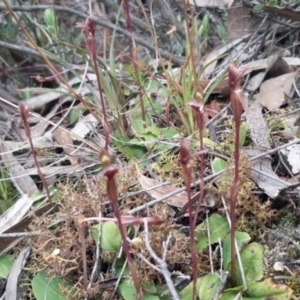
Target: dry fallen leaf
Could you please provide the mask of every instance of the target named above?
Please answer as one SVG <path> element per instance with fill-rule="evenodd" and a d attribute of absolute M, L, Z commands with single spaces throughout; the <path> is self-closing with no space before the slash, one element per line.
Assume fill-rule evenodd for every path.
<path fill-rule="evenodd" d="M 240 38 L 242 39 L 237 39 L 229 43 L 224 46 L 220 46 L 215 48 L 205 57 L 201 63 L 203 69 L 204 69 L 202 74 L 201 77 L 203 79 L 209 78 L 209 77 L 213 71 L 214 71 L 219 59 L 224 54 L 233 48 L 233 49 L 238 45 L 242 43 L 244 39 Z"/>
<path fill-rule="evenodd" d="M 139 182 L 143 189 L 148 189 L 155 186 L 159 186 L 156 188 L 150 190 L 146 192 L 153 198 L 158 199 L 162 197 L 167 194 L 168 194 L 177 190 L 178 189 L 171 185 L 165 185 L 157 180 L 149 178 L 143 175 L 142 175 L 137 166 L 136 165 L 136 169 L 138 173 L 138 178 Z M 181 208 L 186 204 L 188 200 L 187 194 L 185 191 L 171 197 L 167 202 L 168 204 L 176 207 Z"/>
<path fill-rule="evenodd" d="M 286 7 L 279 7 L 277 6 L 273 7 L 265 5 L 263 9 L 268 12 L 270 12 L 279 16 L 287 18 L 287 19 L 299 22 L 300 20 L 300 11 L 298 10 L 294 10 L 290 8 Z"/>
<path fill-rule="evenodd" d="M 71 155 L 74 154 L 75 147 L 74 149 L 73 141 L 71 135 L 71 134 L 65 127 L 63 131 L 60 126 L 53 132 L 53 136 L 54 138 L 60 146 L 62 146 L 66 154 L 68 154 L 69 159 L 72 165 L 76 165 L 78 163 L 77 159 L 78 158 Z"/>
<path fill-rule="evenodd" d="M 252 167 L 250 173 L 250 178 L 271 198 L 275 198 L 279 196 L 281 192 L 285 190 L 289 184 L 284 182 L 278 176 L 273 170 L 272 165 L 272 161 L 269 154 L 259 159 L 254 160 L 252 163 Z M 247 123 L 249 127 L 250 133 L 251 138 L 255 145 L 252 148 L 244 149 L 248 156 L 250 158 L 265 152 L 271 148 L 269 142 L 269 135 L 267 127 L 264 119 L 262 113 L 262 108 L 258 103 L 253 104 L 246 113 Z"/>
<path fill-rule="evenodd" d="M 30 195 L 39 191 L 33 179 L 29 176 L 28 172 L 19 162 L 14 156 L 11 151 L 10 152 L 6 146 L 6 141 L 1 141 L 0 144 L 1 157 L 3 162 L 9 170 L 10 174 L 10 178 L 12 181 L 15 187 L 19 192 L 21 195 L 25 194 Z M 0 225 L 1 227 L 1 222 Z"/>
<path fill-rule="evenodd" d="M 235 6 L 235 5 L 237 1 L 234 1 L 233 7 L 232 7 L 228 10 L 227 23 L 226 21 L 228 36 L 231 42 L 232 41 L 241 38 L 247 34 L 252 33 L 254 33 L 258 26 L 261 21 L 261 19 L 255 16 L 250 16 L 251 9 L 244 6 Z"/>
<path fill-rule="evenodd" d="M 226 7 L 230 4 L 228 0 L 189 0 L 190 4 L 192 5 L 196 4 L 197 7 Z"/>
<path fill-rule="evenodd" d="M 265 70 L 251 77 L 246 87 L 246 90 L 250 92 L 254 92 L 255 91 L 260 87 L 262 82 L 266 79 L 270 79 L 290 72 L 289 66 L 288 66 L 287 62 L 280 57 L 279 58 L 278 54 L 272 54 L 267 60 L 267 62 Z"/>
<path fill-rule="evenodd" d="M 260 87 L 259 98 L 258 100 L 261 105 L 265 107 L 269 110 L 273 110 L 280 107 L 284 103 L 285 99 L 284 94 L 289 94 L 291 90 L 294 78 L 297 72 L 294 72 L 286 74 L 264 81 Z"/>
<path fill-rule="evenodd" d="M 245 69 L 245 75 L 253 71 L 257 70 L 266 69 L 269 64 L 270 58 L 264 58 L 266 59 L 261 59 L 254 61 L 249 62 L 249 63 L 243 64 L 239 67 L 242 69 Z M 283 57 L 282 59 L 286 62 L 288 66 L 300 66 L 300 58 L 294 57 Z"/>
<path fill-rule="evenodd" d="M 281 150 L 282 154 L 285 155 L 286 158 L 288 162 L 292 169 L 292 173 L 294 174 L 298 174 L 300 171 L 300 145 L 298 144 L 297 144 Z"/>

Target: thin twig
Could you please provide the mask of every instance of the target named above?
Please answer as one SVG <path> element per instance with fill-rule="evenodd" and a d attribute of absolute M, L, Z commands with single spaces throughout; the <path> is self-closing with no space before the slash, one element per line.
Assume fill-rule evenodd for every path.
<path fill-rule="evenodd" d="M 102 233 L 101 230 L 102 226 L 100 225 L 102 224 L 101 220 L 102 214 L 100 210 L 99 213 L 99 220 L 98 227 L 97 229 L 99 234 L 98 235 L 98 239 L 96 242 L 96 257 L 92 272 L 90 278 L 89 283 L 87 287 L 87 291 L 91 288 L 95 275 L 98 269 L 98 265 L 100 257 L 100 252 L 101 234 Z M 86 296 L 86 300 L 88 299 L 88 296 Z"/>
<path fill-rule="evenodd" d="M 44 233 L 41 231 L 34 231 L 32 232 L 22 232 L 8 233 L 4 233 L 0 234 L 0 239 L 3 238 L 8 238 L 23 237 L 39 235 L 41 235 Z M 46 234 L 45 232 L 44 234 Z"/>
<path fill-rule="evenodd" d="M 167 268 L 167 264 L 165 260 L 159 258 L 153 250 L 150 244 L 149 238 L 148 223 L 147 219 L 145 217 L 144 220 L 144 227 L 145 243 L 147 250 L 151 256 L 160 266 L 160 273 L 163 275 L 170 292 L 172 296 L 172 299 L 176 300 L 180 299 L 178 295 L 173 282 L 171 278 L 171 274 Z M 167 241 L 164 245 L 164 251 L 166 251 L 167 246 L 168 242 L 170 239 L 170 237 L 168 237 Z"/>
<path fill-rule="evenodd" d="M 207 233 L 209 248 L 209 256 L 211 268 L 211 272 L 213 275 L 214 271 L 212 256 L 212 246 L 211 241 L 210 228 L 209 223 L 208 212 L 206 212 L 206 217 L 207 229 Z"/>
<path fill-rule="evenodd" d="M 221 282 L 216 290 L 213 300 L 217 300 L 220 299 L 220 296 L 224 289 L 225 285 L 226 284 L 229 273 L 230 272 L 226 271 L 222 273 L 221 278 Z"/>
<path fill-rule="evenodd" d="M 235 248 L 235 250 L 239 265 L 241 275 L 243 283 L 243 287 L 245 291 L 247 288 L 247 284 L 243 267 L 240 254 L 237 242 L 235 237 L 235 244 L 234 242 Z M 231 220 L 228 212 L 229 210 L 227 206 L 226 202 L 223 196 L 220 198 L 222 199 L 222 203 L 224 207 L 228 223 L 231 229 Z"/>

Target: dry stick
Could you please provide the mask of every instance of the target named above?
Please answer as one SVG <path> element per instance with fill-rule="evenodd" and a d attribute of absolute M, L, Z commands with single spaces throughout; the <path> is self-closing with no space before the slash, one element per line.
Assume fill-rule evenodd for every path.
<path fill-rule="evenodd" d="M 39 235 L 43 235 L 43 234 L 47 235 L 41 231 L 33 231 L 31 232 L 22 232 L 8 233 L 4 233 L 0 234 L 0 239 L 2 238 L 6 238 L 23 237 Z"/>
<path fill-rule="evenodd" d="M 9 7 L 7 0 L 3 0 L 6 6 L 9 11 L 27 11 L 31 12 L 36 11 L 43 11 L 49 8 L 53 8 L 52 5 L 36 5 L 20 7 L 21 6 L 13 6 Z M 117 26 L 106 20 L 102 20 L 99 16 L 93 16 L 92 19 L 95 23 L 95 24 L 115 30 L 120 33 L 129 38 L 130 38 L 130 33 L 122 28 Z M 84 19 L 88 18 L 88 15 L 77 10 L 57 5 L 53 5 L 56 12 L 64 12 L 78 16 Z M 175 63 L 180 65 L 184 63 L 186 59 L 185 57 L 175 56 L 168 51 L 159 49 L 161 56 Z M 136 43 L 141 45 L 145 47 L 151 51 L 155 53 L 156 47 L 151 44 L 147 43 L 145 39 L 135 36 L 134 35 L 134 39 Z M 5 10 L 4 8 L 0 6 L 0 11 Z"/>
<path fill-rule="evenodd" d="M 172 296 L 172 299 L 178 300 L 180 299 L 178 295 L 173 282 L 171 278 L 171 275 L 168 269 L 167 264 L 165 260 L 167 254 L 168 246 L 171 236 L 170 234 L 168 237 L 167 242 L 165 242 L 163 246 L 164 248 L 163 255 L 163 259 L 159 258 L 153 250 L 150 244 L 149 237 L 148 225 L 148 221 L 147 218 L 144 218 L 144 227 L 145 243 L 147 250 L 153 259 L 160 265 L 160 269 L 159 272 L 163 275 L 170 292 Z"/>
<path fill-rule="evenodd" d="M 89 290 L 91 288 L 96 272 L 98 268 L 98 265 L 100 257 L 100 248 L 101 236 L 102 232 L 101 230 L 102 226 L 101 219 L 102 213 L 101 215 L 101 210 L 99 210 L 99 215 L 98 213 L 99 219 L 98 227 L 97 229 L 99 234 L 98 235 L 98 239 L 96 242 L 96 257 L 94 265 L 92 272 L 90 276 L 90 280 L 88 286 L 87 285 L 87 290 Z M 86 296 L 85 300 L 89 299 L 88 298 L 88 296 Z"/>
<path fill-rule="evenodd" d="M 14 44 L 4 42 L 0 40 L 0 47 L 2 47 L 8 49 L 25 53 L 32 56 L 39 57 L 40 57 L 40 53 L 39 52 L 25 46 L 22 46 Z M 57 63 L 57 60 L 50 58 L 48 59 L 52 61 L 56 63 Z M 0 10 L 1 12 L 1 8 Z M 6 98 L 5 96 L 4 98 Z"/>

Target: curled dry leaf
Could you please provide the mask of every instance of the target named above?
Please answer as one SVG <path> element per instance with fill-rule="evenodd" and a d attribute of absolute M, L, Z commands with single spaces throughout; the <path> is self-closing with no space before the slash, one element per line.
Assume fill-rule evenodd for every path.
<path fill-rule="evenodd" d="M 190 5 L 194 5 L 194 4 L 198 7 L 223 7 L 223 8 L 228 6 L 232 1 L 224 0 L 189 0 L 190 4 Z"/>
<path fill-rule="evenodd" d="M 294 174 L 298 174 L 300 171 L 300 145 L 298 144 L 294 145 L 293 145 L 285 149 L 282 149 L 281 151 L 286 158 L 288 162 L 291 167 L 293 175 Z"/>
<path fill-rule="evenodd" d="M 273 170 L 272 165 L 272 161 L 269 155 L 265 156 L 252 162 L 252 168 L 250 172 L 250 178 L 271 198 L 275 198 L 279 196 L 281 192 L 286 189 L 287 185 L 282 182 L 278 176 Z M 269 136 L 267 127 L 264 119 L 262 115 L 262 108 L 257 102 L 251 106 L 246 114 L 247 119 L 247 123 L 249 127 L 250 133 L 251 138 L 255 145 L 251 148 L 245 149 L 245 151 L 249 158 L 260 154 L 265 152 L 271 148 L 269 142 Z"/>
<path fill-rule="evenodd" d="M 286 74 L 268 80 L 262 83 L 261 88 L 260 86 L 259 100 L 258 100 L 261 105 L 265 107 L 269 110 L 273 110 L 278 108 L 284 103 L 285 99 L 285 94 L 289 94 L 291 90 L 294 78 L 298 71 Z"/>
<path fill-rule="evenodd" d="M 164 185 L 160 182 L 157 180 L 142 175 L 138 168 L 139 167 L 136 167 L 138 174 L 138 179 L 140 184 L 144 189 L 148 189 L 155 186 L 159 186 L 156 188 L 152 189 L 146 192 L 153 198 L 158 199 L 164 196 L 177 190 L 178 189 L 171 185 Z M 188 196 L 186 192 L 185 191 L 171 197 L 167 202 L 169 205 L 181 208 L 186 204 L 188 200 Z"/>
<path fill-rule="evenodd" d="M 249 15 L 251 11 L 251 9 L 247 7 L 239 5 L 236 5 L 238 1 L 234 1 L 233 5 L 232 6 L 228 11 L 227 22 L 227 29 L 230 41 L 233 41 L 237 39 L 241 38 L 250 33 L 251 34 L 255 32 L 259 25 L 261 21 L 258 17 L 254 16 L 249 17 Z"/>
<path fill-rule="evenodd" d="M 59 127 L 53 132 L 53 136 L 54 138 L 60 146 L 62 146 L 66 154 L 69 155 L 69 159 L 72 165 L 76 165 L 77 163 L 77 158 L 71 155 L 74 154 L 75 150 L 72 139 L 71 134 L 68 130 L 69 129 L 62 130 L 61 127 Z"/>

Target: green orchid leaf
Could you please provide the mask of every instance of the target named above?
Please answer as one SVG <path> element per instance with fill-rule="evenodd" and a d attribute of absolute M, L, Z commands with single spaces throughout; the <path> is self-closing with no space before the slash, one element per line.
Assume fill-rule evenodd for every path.
<path fill-rule="evenodd" d="M 227 235 L 229 230 L 229 226 L 227 220 L 223 216 L 216 214 L 214 214 L 208 218 L 210 233 L 210 240 L 211 244 L 218 243 L 219 239 L 223 240 L 226 236 Z M 205 220 L 204 222 L 198 225 L 195 229 L 195 236 L 197 239 L 196 245 L 198 253 L 199 252 L 200 252 L 207 248 L 209 245 L 209 241 L 207 233 L 208 231 L 207 221 Z"/>
<path fill-rule="evenodd" d="M 286 300 L 290 299 L 293 293 L 292 289 L 283 284 L 276 284 L 272 282 L 270 278 L 268 278 L 263 281 L 257 282 L 252 282 L 248 284 L 248 287 L 246 292 L 248 296 L 252 297 L 256 297 L 255 299 L 259 297 L 266 300 L 268 299 L 277 300 Z M 244 298 L 247 299 L 249 298 Z"/>
<path fill-rule="evenodd" d="M 8 254 L 3 254 L 5 255 L 0 256 L 0 278 L 2 278 L 6 279 L 9 274 L 14 262 L 14 258 L 13 256 Z"/>
<path fill-rule="evenodd" d="M 223 268 L 228 270 L 230 262 L 231 262 L 231 247 L 230 234 L 228 234 L 224 240 L 223 249 Z M 239 251 L 242 249 L 250 242 L 251 238 L 249 234 L 245 232 L 241 232 L 237 231 L 235 233 L 235 238 L 236 238 Z"/>
<path fill-rule="evenodd" d="M 218 157 L 217 157 L 213 159 L 212 163 L 212 167 L 213 173 L 217 173 L 226 169 L 227 168 L 227 164 L 226 161 Z"/>
<path fill-rule="evenodd" d="M 72 287 L 65 279 L 59 278 L 50 277 L 46 270 L 41 272 L 37 273 L 31 281 L 32 289 L 34 295 L 36 300 L 65 300 L 69 299 L 76 294 L 76 289 Z"/>
<path fill-rule="evenodd" d="M 208 274 L 202 278 L 198 292 L 198 295 L 201 300 L 209 300 L 213 299 L 215 294 L 221 283 L 220 275 L 219 277 L 217 274 L 210 273 Z"/>
<path fill-rule="evenodd" d="M 100 232 L 99 229 L 99 225 L 96 225 L 92 226 L 92 236 L 96 243 L 100 242 L 100 246 L 103 250 L 108 251 L 118 251 L 120 248 L 122 244 L 122 240 L 120 231 L 118 226 L 115 222 L 109 221 L 105 222 L 102 222 Z"/>

